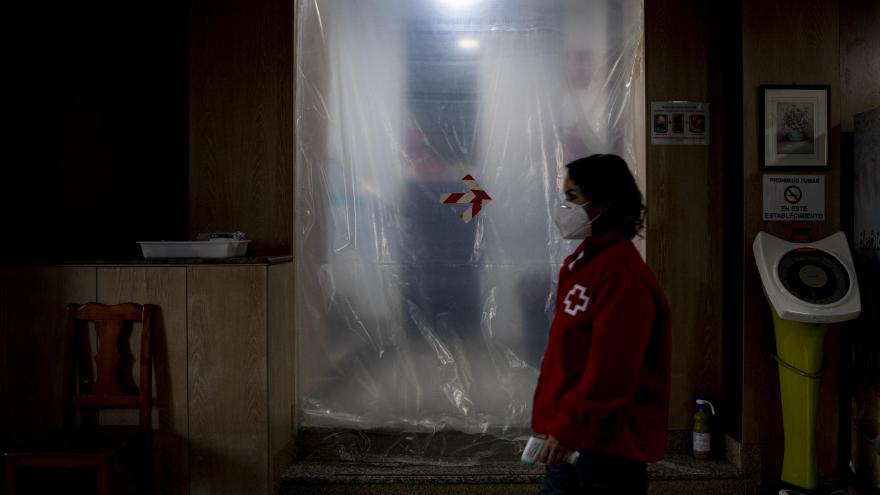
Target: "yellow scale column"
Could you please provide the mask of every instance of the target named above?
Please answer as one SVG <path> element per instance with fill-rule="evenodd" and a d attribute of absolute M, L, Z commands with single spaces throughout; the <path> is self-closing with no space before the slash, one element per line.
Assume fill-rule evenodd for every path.
<path fill-rule="evenodd" d="M 807 323 L 783 320 L 771 309 L 774 323 L 778 358 L 784 432 L 784 453 L 782 473 L 782 480 L 793 485 L 813 490 L 818 484 L 815 432 L 818 403 L 819 384 L 823 363 L 824 339 L 828 325 Z"/>

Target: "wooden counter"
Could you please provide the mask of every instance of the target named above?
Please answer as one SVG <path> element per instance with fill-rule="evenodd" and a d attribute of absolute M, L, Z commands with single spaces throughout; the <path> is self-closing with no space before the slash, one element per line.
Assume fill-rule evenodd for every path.
<path fill-rule="evenodd" d="M 233 260 L 154 260 L 75 262 L 0 267 L 0 394 L 2 429 L 0 448 L 61 424 L 61 339 L 65 304 L 95 301 L 108 304 L 123 302 L 150 303 L 159 306 L 154 344 L 154 396 L 155 462 L 157 492 L 165 494 L 209 494 L 274 493 L 280 476 L 289 465 L 294 433 L 293 265 L 288 258 L 241 258 Z M 110 422 L 126 422 L 126 417 L 113 415 Z"/>

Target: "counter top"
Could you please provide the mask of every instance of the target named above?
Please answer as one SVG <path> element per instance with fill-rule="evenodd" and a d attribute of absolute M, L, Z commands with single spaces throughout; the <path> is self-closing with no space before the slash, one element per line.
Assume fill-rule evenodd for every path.
<path fill-rule="evenodd" d="M 245 256 L 247 257 L 223 258 L 170 258 L 128 259 L 98 260 L 47 260 L 24 262 L 2 263 L 11 266 L 93 266 L 98 265 L 103 266 L 162 265 L 270 265 L 284 263 L 292 261 L 293 256 Z"/>

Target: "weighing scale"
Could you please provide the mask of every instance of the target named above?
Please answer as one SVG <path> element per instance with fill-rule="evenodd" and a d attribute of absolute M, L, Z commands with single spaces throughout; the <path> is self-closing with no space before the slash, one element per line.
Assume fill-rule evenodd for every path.
<path fill-rule="evenodd" d="M 861 310 L 859 289 L 850 250 L 844 233 L 840 232 L 816 242 L 789 242 L 760 231 L 753 244 L 753 251 L 766 296 L 771 306 L 775 332 L 782 404 L 784 435 L 783 482 L 810 490 L 816 488 L 818 481 L 815 442 L 815 429 L 820 379 L 822 372 L 824 338 L 828 323 L 841 322 L 857 318 Z"/>

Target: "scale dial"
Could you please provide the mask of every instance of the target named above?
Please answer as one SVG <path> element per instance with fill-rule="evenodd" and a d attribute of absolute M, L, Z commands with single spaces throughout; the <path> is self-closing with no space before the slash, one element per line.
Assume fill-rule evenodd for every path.
<path fill-rule="evenodd" d="M 777 273 L 784 288 L 795 297 L 803 301 L 817 305 L 828 305 L 839 301 L 846 296 L 850 288 L 850 278 L 845 268 L 837 258 L 825 251 L 814 248 L 797 248 L 786 253 L 779 262 Z"/>

